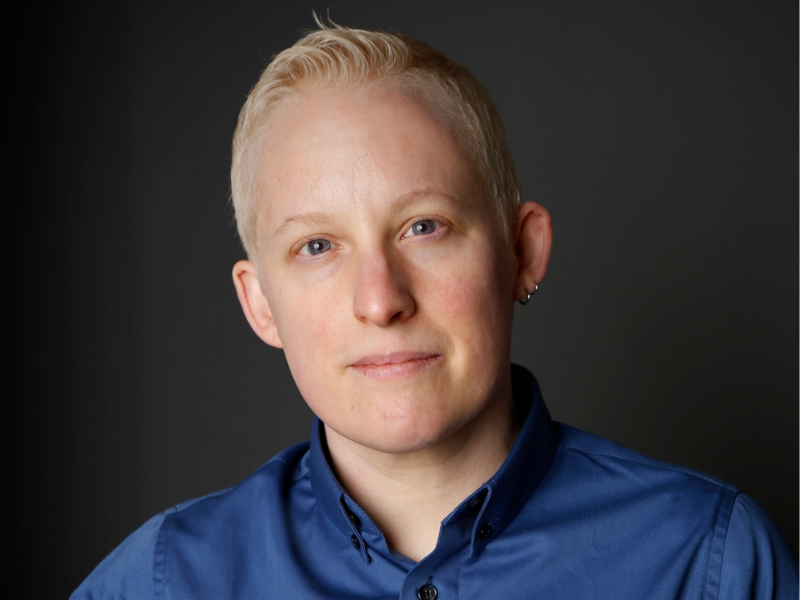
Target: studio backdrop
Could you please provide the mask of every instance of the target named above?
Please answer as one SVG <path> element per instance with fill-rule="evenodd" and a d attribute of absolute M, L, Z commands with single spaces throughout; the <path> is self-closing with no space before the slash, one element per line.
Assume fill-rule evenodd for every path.
<path fill-rule="evenodd" d="M 252 333 L 239 308 L 229 272 L 242 255 L 229 206 L 230 143 L 239 109 L 269 58 L 314 26 L 312 9 L 350 27 L 391 29 L 422 38 L 471 70 L 488 87 L 505 122 L 524 197 L 549 207 L 556 231 L 551 266 L 536 298 L 516 311 L 512 359 L 535 372 L 554 418 L 618 441 L 642 453 L 722 477 L 748 492 L 765 506 L 796 549 L 798 538 L 798 148 L 796 3 L 680 0 L 647 2 L 533 1 L 278 2 L 70 2 L 16 23 L 24 40 L 12 61 L 20 76 L 10 92 L 18 108 L 5 117 L 18 136 L 8 168 L 14 194 L 4 201 L 7 312 L 3 321 L 6 468 L 5 581 L 20 586 L 16 597 L 65 597 L 124 537 L 150 516 L 180 501 L 233 485 L 284 447 L 307 439 L 312 416 L 295 388 L 281 352 L 266 346 Z"/>

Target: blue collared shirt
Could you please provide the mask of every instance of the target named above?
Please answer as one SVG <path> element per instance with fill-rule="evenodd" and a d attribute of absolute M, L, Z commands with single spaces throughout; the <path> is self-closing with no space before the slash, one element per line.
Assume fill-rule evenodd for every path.
<path fill-rule="evenodd" d="M 552 421 L 530 372 L 514 367 L 514 401 L 528 413 L 518 439 L 500 470 L 442 521 L 436 549 L 419 563 L 392 552 L 378 527 L 341 487 L 328 465 L 322 423 L 314 422 L 311 441 L 285 450 L 232 489 L 178 505 L 151 519 L 113 551 L 74 593 L 72 599 L 152 598 L 201 600 L 299 598 L 438 600 L 485 598 L 646 599 L 798 599 L 798 574 L 796 558 L 769 518 L 751 498 L 721 480 L 649 459 L 611 442 Z"/>

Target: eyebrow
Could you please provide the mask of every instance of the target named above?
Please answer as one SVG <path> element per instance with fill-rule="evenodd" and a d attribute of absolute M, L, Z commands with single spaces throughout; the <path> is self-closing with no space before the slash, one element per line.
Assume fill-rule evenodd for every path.
<path fill-rule="evenodd" d="M 284 234 L 293 227 L 298 225 L 303 226 L 324 226 L 329 224 L 335 219 L 331 214 L 319 211 L 314 211 L 291 216 L 285 219 L 277 229 L 273 232 L 273 238 L 277 238 Z M 445 201 L 449 204 L 456 204 L 456 198 L 428 187 L 427 187 L 420 189 L 411 191 L 401 195 L 392 202 L 391 209 L 394 212 L 400 212 L 409 206 L 424 199 L 437 198 Z"/>
<path fill-rule="evenodd" d="M 283 221 L 281 225 L 273 232 L 273 237 L 279 237 L 293 226 L 298 225 L 307 225 L 320 226 L 328 224 L 333 220 L 331 215 L 323 212 L 315 211 L 316 212 L 305 213 L 289 217 Z"/>
<path fill-rule="evenodd" d="M 398 197 L 392 208 L 398 212 L 415 203 L 424 199 L 435 198 L 446 201 L 449 204 L 457 204 L 457 199 L 450 195 L 436 190 L 430 187 L 427 187 L 409 192 Z"/>

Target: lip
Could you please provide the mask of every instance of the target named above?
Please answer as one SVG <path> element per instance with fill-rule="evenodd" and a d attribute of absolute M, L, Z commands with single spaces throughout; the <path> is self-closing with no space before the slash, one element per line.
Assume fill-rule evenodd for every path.
<path fill-rule="evenodd" d="M 395 377 L 402 377 L 412 375 L 424 370 L 438 362 L 442 355 L 426 352 L 408 351 L 385 354 L 375 354 L 366 356 L 349 365 L 351 369 L 366 377 L 377 379 L 383 379 Z"/>

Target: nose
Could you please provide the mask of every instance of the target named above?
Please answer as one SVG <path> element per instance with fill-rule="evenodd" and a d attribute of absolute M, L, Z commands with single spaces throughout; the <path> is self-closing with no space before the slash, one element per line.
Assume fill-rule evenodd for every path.
<path fill-rule="evenodd" d="M 370 254 L 360 260 L 356 270 L 353 311 L 354 315 L 359 321 L 385 327 L 408 318 L 415 312 L 414 301 L 410 292 L 408 279 L 402 264 L 402 257 L 392 257 L 384 252 Z"/>

